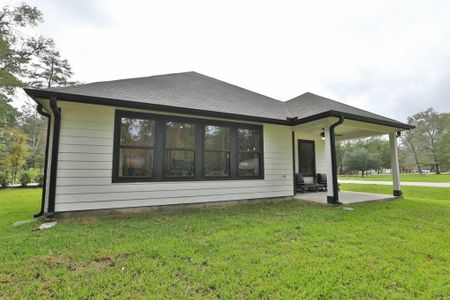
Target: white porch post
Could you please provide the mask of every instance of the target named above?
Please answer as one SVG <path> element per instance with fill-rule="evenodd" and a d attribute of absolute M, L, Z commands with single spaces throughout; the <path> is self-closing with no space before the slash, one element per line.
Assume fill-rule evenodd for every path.
<path fill-rule="evenodd" d="M 393 195 L 396 196 L 401 196 L 402 194 L 400 187 L 399 168 L 398 158 L 397 139 L 396 133 L 389 133 L 390 154 L 391 156 L 391 167 L 393 179 Z"/>
<path fill-rule="evenodd" d="M 333 178 L 332 161 L 332 153 L 331 155 L 332 149 L 331 140 L 330 129 L 331 128 L 327 127 L 324 132 L 325 132 L 325 155 L 326 163 L 327 185 L 327 202 L 330 203 L 334 203 L 335 196 L 334 193 L 334 182 Z"/>

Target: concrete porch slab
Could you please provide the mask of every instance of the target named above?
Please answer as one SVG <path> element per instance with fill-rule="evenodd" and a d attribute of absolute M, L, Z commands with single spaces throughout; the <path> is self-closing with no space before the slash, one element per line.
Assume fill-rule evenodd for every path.
<path fill-rule="evenodd" d="M 392 200 L 399 198 L 397 197 L 383 194 L 365 193 L 361 192 L 341 191 L 339 194 L 339 199 L 344 205 L 358 203 L 375 201 Z M 300 200 L 312 202 L 322 204 L 327 204 L 327 192 L 309 192 L 307 193 L 300 193 L 295 196 L 295 199 Z"/>

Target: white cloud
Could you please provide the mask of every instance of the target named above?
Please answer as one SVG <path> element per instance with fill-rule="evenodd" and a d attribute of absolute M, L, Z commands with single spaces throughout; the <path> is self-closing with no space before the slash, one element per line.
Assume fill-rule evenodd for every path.
<path fill-rule="evenodd" d="M 71 62 L 77 79 L 87 82 L 194 70 L 281 100 L 286 100 L 309 91 L 404 121 L 408 115 L 432 106 L 441 111 L 450 111 L 450 90 L 446 88 L 450 72 L 450 34 L 450 1 L 210 1 L 87 1 L 36 0 L 31 2 L 44 12 L 45 22 L 39 29 L 46 35 L 54 38 L 63 55 Z"/>

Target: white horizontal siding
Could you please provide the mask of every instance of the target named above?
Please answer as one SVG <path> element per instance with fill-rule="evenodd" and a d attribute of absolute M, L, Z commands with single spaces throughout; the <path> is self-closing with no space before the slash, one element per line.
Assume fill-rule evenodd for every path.
<path fill-rule="evenodd" d="M 84 161 L 68 161 L 58 160 L 58 170 L 108 170 L 112 168 L 112 162 L 106 162 L 100 161 L 102 162 Z"/>
<path fill-rule="evenodd" d="M 60 144 L 59 151 L 61 153 L 89 153 L 93 154 L 97 153 L 104 154 L 108 154 L 108 155 L 113 153 L 113 146 L 111 145 L 107 146 L 97 145 L 82 145 L 64 144 Z"/>
<path fill-rule="evenodd" d="M 112 146 L 113 144 L 113 139 L 111 138 L 98 137 L 78 136 L 74 136 L 66 135 L 64 131 L 62 130 L 61 129 L 60 142 L 63 145 L 86 145 L 107 146 Z"/>
<path fill-rule="evenodd" d="M 80 203 L 57 203 L 57 211 L 70 211 L 79 210 L 102 209 L 135 207 L 158 206 L 172 204 L 194 203 L 239 200 L 263 198 L 278 197 L 284 197 L 291 196 L 293 192 L 279 192 L 249 193 L 245 193 L 245 191 L 240 191 L 236 193 L 230 193 L 218 195 L 210 195 L 202 197 L 197 196 L 191 197 L 186 197 L 174 198 L 169 196 L 157 199 L 149 199 L 141 200 L 129 199 L 118 201 L 109 201 L 107 202 L 95 201 Z"/>
<path fill-rule="evenodd" d="M 105 188 L 112 193 L 126 193 L 134 191 L 161 191 L 184 190 L 199 189 L 199 185 L 203 189 L 216 189 L 220 188 L 239 189 L 249 187 L 261 187 L 263 180 L 232 180 L 210 181 L 191 181 L 151 182 L 129 183 L 100 184 L 99 178 L 92 178 L 93 180 L 97 180 L 97 184 L 93 185 L 85 184 L 58 185 L 57 190 L 57 194 L 79 194 L 81 189 L 85 193 L 91 193 L 104 192 Z M 264 186 L 270 185 L 271 186 L 283 185 L 287 184 L 285 178 L 277 180 L 265 180 Z M 290 176 L 288 185 L 292 187 L 291 176 Z"/>
<path fill-rule="evenodd" d="M 113 157 L 109 154 L 105 155 L 106 154 L 88 153 L 67 152 L 65 153 L 60 153 L 58 158 L 62 161 L 76 161 L 95 162 L 111 162 Z"/>
<path fill-rule="evenodd" d="M 62 109 L 61 132 L 61 139 L 58 167 L 58 175 L 56 193 L 56 211 L 133 207 L 172 204 L 206 202 L 288 196 L 292 195 L 292 174 L 291 131 L 289 127 L 273 125 L 264 125 L 264 156 L 265 180 L 221 180 L 158 182 L 111 183 L 112 168 L 114 108 L 82 104 L 60 102 Z"/>
<path fill-rule="evenodd" d="M 111 130 L 110 123 L 111 122 L 103 122 L 89 121 L 85 121 L 81 122 L 76 120 L 75 121 L 66 119 L 63 125 L 62 124 L 62 128 L 82 129 L 93 130 L 102 130 L 109 131 Z"/>
<path fill-rule="evenodd" d="M 111 178 L 112 171 L 110 170 L 98 170 L 94 169 L 88 170 L 83 169 L 79 170 L 70 169 L 68 170 L 60 170 L 62 169 L 58 170 L 58 178 L 81 178 L 94 177 L 98 177 Z"/>
<path fill-rule="evenodd" d="M 114 130 L 96 129 L 75 128 L 69 127 L 65 127 L 60 130 L 64 132 L 64 135 L 71 136 L 72 136 L 92 137 L 97 138 L 105 138 L 110 139 L 113 135 Z"/>
<path fill-rule="evenodd" d="M 130 191 L 119 193 L 95 193 L 79 195 L 80 194 L 72 194 L 60 195 L 59 199 L 59 203 L 89 202 L 95 197 L 96 201 L 111 201 L 122 200 L 125 193 L 128 198 L 137 200 L 154 199 L 159 199 L 163 196 L 167 196 L 179 198 L 182 197 L 207 196 L 227 194 L 237 193 L 241 193 L 242 191 L 235 189 L 230 191 L 230 188 L 209 188 L 211 189 L 204 188 L 200 189 L 196 188 L 195 189 L 179 190 L 156 190 L 144 192 L 128 192 Z M 246 187 L 245 193 L 254 193 L 284 191 L 286 187 L 278 185 L 265 185 L 267 186 L 250 187 Z"/>

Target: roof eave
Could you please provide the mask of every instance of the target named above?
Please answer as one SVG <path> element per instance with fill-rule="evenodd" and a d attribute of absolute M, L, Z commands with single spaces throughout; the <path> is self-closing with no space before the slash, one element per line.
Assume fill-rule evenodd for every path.
<path fill-rule="evenodd" d="M 48 99 L 54 95 L 59 100 L 79 103 L 103 105 L 131 108 L 153 110 L 176 113 L 198 115 L 203 116 L 241 120 L 291 126 L 297 125 L 324 118 L 331 117 L 338 117 L 342 116 L 347 119 L 375 124 L 387 126 L 405 130 L 415 129 L 415 127 L 411 125 L 399 122 L 390 121 L 373 118 L 332 110 L 327 111 L 299 119 L 296 117 L 292 118 L 288 117 L 284 120 L 237 114 L 188 108 L 145 103 L 119 99 L 106 98 L 52 91 L 36 89 L 24 88 L 24 91 L 37 102 L 37 98 Z"/>
<path fill-rule="evenodd" d="M 152 110 L 175 113 L 196 115 L 203 116 L 238 120 L 283 125 L 292 125 L 291 120 L 274 119 L 262 117 L 230 113 L 204 110 L 180 107 L 146 103 L 120 99 L 98 97 L 60 92 L 36 89 L 24 88 L 24 92 L 37 102 L 37 99 L 49 99 L 53 96 L 62 101 L 88 104 L 112 106 L 130 108 Z"/>
<path fill-rule="evenodd" d="M 414 129 L 415 127 L 411 125 L 399 122 L 390 121 L 373 118 L 342 112 L 337 111 L 333 110 L 323 112 L 303 118 L 299 119 L 295 122 L 295 125 L 303 124 L 309 122 L 329 117 L 338 117 L 342 116 L 347 119 L 351 120 L 364 122 L 374 124 L 387 126 L 396 128 L 406 130 Z"/>

